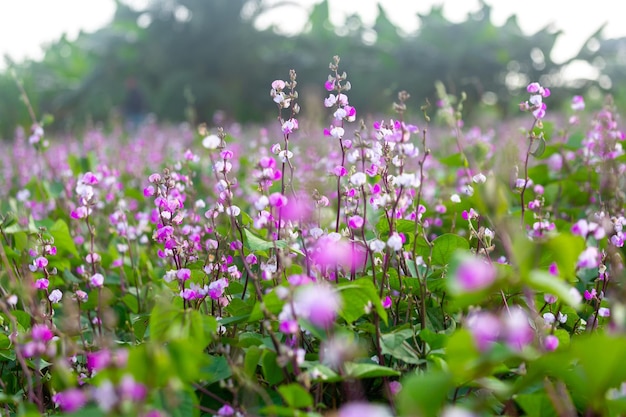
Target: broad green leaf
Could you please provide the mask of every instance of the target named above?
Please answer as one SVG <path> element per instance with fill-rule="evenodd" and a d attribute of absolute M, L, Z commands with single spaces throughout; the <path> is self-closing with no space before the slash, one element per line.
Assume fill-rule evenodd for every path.
<path fill-rule="evenodd" d="M 348 323 L 352 323 L 362 316 L 367 313 L 367 309 L 373 307 L 382 320 L 387 324 L 387 314 L 383 306 L 376 288 L 373 284 L 371 279 L 367 278 L 361 278 L 354 281 L 341 282 L 337 287 L 342 298 L 342 306 L 340 310 L 340 314 Z"/>
<path fill-rule="evenodd" d="M 400 372 L 388 367 L 375 364 L 365 363 L 358 363 L 348 362 L 344 364 L 346 372 L 346 376 L 358 379 L 382 377 L 393 376 L 398 376 L 401 374 Z"/>
<path fill-rule="evenodd" d="M 283 240 L 269 241 L 263 239 L 253 233 L 247 229 L 242 229 L 244 230 L 245 240 L 246 245 L 250 250 L 254 252 L 259 251 L 266 251 L 275 247 L 282 248 L 287 247 L 287 242 Z"/>
<path fill-rule="evenodd" d="M 448 233 L 437 237 L 433 242 L 432 261 L 433 265 L 448 265 L 456 250 L 465 250 L 469 249 L 469 242 L 464 238 L 455 234 Z"/>
<path fill-rule="evenodd" d="M 209 385 L 226 379 L 232 377 L 232 371 L 230 367 L 226 358 L 222 356 L 208 356 L 210 363 L 202 368 L 202 374 L 205 375 L 204 380 L 204 384 Z"/>
<path fill-rule="evenodd" d="M 278 314 L 282 309 L 284 304 L 284 300 L 280 299 L 276 293 L 276 291 L 271 291 L 263 296 L 263 300 L 262 302 L 268 311 L 273 314 Z M 264 317 L 263 311 L 261 308 L 261 302 L 257 301 L 254 306 L 250 315 L 247 322 L 255 322 L 263 319 Z"/>
<path fill-rule="evenodd" d="M 263 351 L 257 346 L 250 346 L 247 350 L 245 355 L 244 362 L 244 371 L 248 377 L 252 378 L 255 375 L 257 366 L 259 365 L 259 361 L 262 355 Z"/>
<path fill-rule="evenodd" d="M 564 303 L 576 309 L 580 307 L 581 298 L 580 294 L 576 295 L 577 290 L 565 283 L 558 277 L 544 271 L 538 270 L 532 270 L 528 276 L 526 283 L 533 289 L 538 291 L 552 294 L 556 296 Z"/>
<path fill-rule="evenodd" d="M 68 253 L 73 255 L 78 258 L 79 256 L 77 249 L 69 231 L 69 228 L 66 222 L 62 220 L 57 220 L 51 228 L 47 231 L 52 235 L 54 239 L 54 243 L 56 246 L 58 251 L 61 252 L 58 256 L 62 255 L 64 253 Z"/>
<path fill-rule="evenodd" d="M 410 329 L 404 329 L 399 331 L 382 335 L 380 341 L 382 354 L 390 355 L 394 358 L 410 364 L 419 364 L 424 362 L 419 357 L 416 351 L 406 340 L 413 337 L 413 331 Z"/>
<path fill-rule="evenodd" d="M 271 385 L 275 385 L 283 381 L 285 377 L 283 368 L 277 364 L 277 355 L 275 351 L 265 350 L 262 356 L 262 371 L 263 375 L 267 382 Z"/>
<path fill-rule="evenodd" d="M 305 408 L 313 406 L 313 398 L 311 394 L 305 389 L 300 385 L 296 383 L 292 383 L 287 385 L 283 385 L 278 388 L 278 391 L 285 401 L 288 406 L 295 408 Z"/>
<path fill-rule="evenodd" d="M 515 401 L 524 411 L 528 416 L 545 417 L 549 417 L 558 416 L 548 396 L 543 392 L 536 392 L 531 394 L 519 394 L 515 396 Z"/>
<path fill-rule="evenodd" d="M 401 382 L 403 387 L 398 396 L 397 402 L 399 415 L 429 417 L 437 417 L 448 395 L 448 391 L 454 387 L 451 375 L 442 372 L 433 370 L 425 374 L 416 375 L 406 378 Z"/>

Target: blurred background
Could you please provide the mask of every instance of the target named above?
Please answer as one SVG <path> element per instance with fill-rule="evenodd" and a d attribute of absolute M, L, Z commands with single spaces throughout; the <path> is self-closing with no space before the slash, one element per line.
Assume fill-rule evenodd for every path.
<path fill-rule="evenodd" d="M 16 79 L 22 83 L 38 116 L 51 115 L 48 131 L 69 132 L 97 125 L 107 129 L 125 120 L 136 125 L 147 116 L 164 123 L 265 122 L 275 117 L 275 108 L 269 97 L 270 83 L 276 78 L 287 78 L 291 67 L 297 71 L 303 111 L 308 118 L 322 117 L 323 86 L 332 56 L 338 54 L 353 86 L 349 99 L 361 115 L 387 113 L 399 90 L 410 92 L 415 110 L 427 100 L 435 102 L 435 82 L 441 80 L 451 94 L 467 93 L 466 120 L 484 113 L 503 118 L 515 114 L 527 83 L 536 80 L 554 91 L 549 104 L 552 109 L 565 108 L 573 94 L 584 94 L 588 100 L 600 100 L 610 91 L 621 109 L 626 100 L 626 28 L 616 20 L 620 15 L 613 1 L 597 0 L 593 5 L 579 6 L 570 1 L 431 1 L 387 0 L 377 1 L 283 0 L 164 0 L 16 1 L 2 0 L 0 7 L 0 138 L 11 139 L 16 126 L 30 126 L 30 116 L 20 97 Z M 41 36 L 47 36 L 45 45 L 40 49 Z"/>

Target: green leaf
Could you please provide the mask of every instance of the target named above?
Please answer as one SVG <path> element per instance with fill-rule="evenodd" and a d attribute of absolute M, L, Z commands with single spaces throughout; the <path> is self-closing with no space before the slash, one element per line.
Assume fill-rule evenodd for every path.
<path fill-rule="evenodd" d="M 558 266 L 559 274 L 561 275 L 570 282 L 576 282 L 576 265 L 579 255 L 585 248 L 585 242 L 582 237 L 573 235 L 569 233 L 560 233 L 556 236 L 550 238 L 546 244 L 548 250 L 546 251 Z"/>
<path fill-rule="evenodd" d="M 246 245 L 250 250 L 254 252 L 259 251 L 266 251 L 275 247 L 279 248 L 283 248 L 287 247 L 287 242 L 283 240 L 269 241 L 264 240 L 247 229 L 242 229 L 244 230 L 245 240 Z"/>
<path fill-rule="evenodd" d="M 576 309 L 580 308 L 580 294 L 577 298 L 571 290 L 574 288 L 565 283 L 559 278 L 547 272 L 539 270 L 532 270 L 528 276 L 527 283 L 530 287 L 538 291 L 552 294 L 556 296 L 564 303 Z"/>
<path fill-rule="evenodd" d="M 391 333 L 382 335 L 380 340 L 382 353 L 386 355 L 391 355 L 393 358 L 398 359 L 410 364 L 419 364 L 424 362 L 418 355 L 414 348 L 410 344 L 406 342 L 406 340 L 413 337 L 414 333 L 411 329 L 404 329 Z"/>
<path fill-rule="evenodd" d="M 296 383 L 291 383 L 293 384 L 283 385 L 278 388 L 278 391 L 285 401 L 288 406 L 295 408 L 305 408 L 313 406 L 313 398 L 309 392 L 300 385 Z"/>
<path fill-rule="evenodd" d="M 232 371 L 230 367 L 226 358 L 222 356 L 208 356 L 210 360 L 210 363 L 202 368 L 202 374 L 205 375 L 204 380 L 204 384 L 209 385 L 224 380 L 232 376 Z"/>
<path fill-rule="evenodd" d="M 73 413 L 67 414 L 63 414 L 67 417 L 103 417 L 106 415 L 105 414 L 98 406 L 92 405 L 84 408 Z"/>
<path fill-rule="evenodd" d="M 347 362 L 345 364 L 346 376 L 358 379 L 371 378 L 383 377 L 392 376 L 400 376 L 401 373 L 391 368 L 375 364 L 363 363 L 357 363 Z"/>
<path fill-rule="evenodd" d="M 371 279 L 367 278 L 361 278 L 354 281 L 342 282 L 337 287 L 342 298 L 342 306 L 340 310 L 340 314 L 348 323 L 352 323 L 365 314 L 368 307 L 372 306 L 384 322 L 387 323 L 387 314 L 383 306 L 377 291 Z"/>
<path fill-rule="evenodd" d="M 432 261 L 433 265 L 447 265 L 450 261 L 455 251 L 459 249 L 464 250 L 470 249 L 468 241 L 464 238 L 455 234 L 448 233 L 437 237 L 433 242 Z"/>
<path fill-rule="evenodd" d="M 540 392 L 530 394 L 519 394 L 515 396 L 515 400 L 528 416 L 549 417 L 558 416 L 558 415 L 546 393 Z"/>
<path fill-rule="evenodd" d="M 265 306 L 265 307 L 270 313 L 274 314 L 278 314 L 282 309 L 284 304 L 284 300 L 280 299 L 276 293 L 276 291 L 272 291 L 267 294 L 263 296 L 263 300 L 256 303 L 253 308 L 248 319 L 248 322 L 255 322 L 263 319 L 264 315 L 261 306 L 261 301 Z"/>
<path fill-rule="evenodd" d="M 251 346 L 247 349 L 244 361 L 244 370 L 245 374 L 251 378 L 255 375 L 257 366 L 259 365 L 259 361 L 264 351 L 257 346 Z"/>
<path fill-rule="evenodd" d="M 122 298 L 122 302 L 127 306 L 130 311 L 136 314 L 138 313 L 138 302 L 136 296 L 132 294 L 128 293 L 123 296 Z"/>
<path fill-rule="evenodd" d="M 52 235 L 54 239 L 54 243 L 61 254 L 68 253 L 73 255 L 78 258 L 79 256 L 78 252 L 73 239 L 70 234 L 68 226 L 66 222 L 62 220 L 57 220 L 51 228 L 47 231 Z"/>
<path fill-rule="evenodd" d="M 275 351 L 265 350 L 262 357 L 262 372 L 264 377 L 270 385 L 275 385 L 283 381 L 285 377 L 283 372 L 283 368 L 277 364 L 277 355 Z"/>
<path fill-rule="evenodd" d="M 439 371 L 433 371 L 425 374 L 415 375 L 407 378 L 402 381 L 403 388 L 398 395 L 398 403 L 399 415 L 405 415 L 429 417 L 436 417 L 441 409 L 448 395 L 448 391 L 453 387 L 452 379 L 450 375 Z"/>

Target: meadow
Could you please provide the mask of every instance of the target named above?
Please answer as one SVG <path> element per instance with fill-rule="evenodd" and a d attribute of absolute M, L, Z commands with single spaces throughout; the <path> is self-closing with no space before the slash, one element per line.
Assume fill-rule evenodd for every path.
<path fill-rule="evenodd" d="M 626 414 L 626 313 L 624 283 L 625 170 L 624 137 L 618 113 L 609 97 L 599 109 L 586 109 L 584 96 L 573 96 L 566 114 L 551 114 L 549 87 L 532 81 L 519 99 L 519 116 L 486 126 L 468 126 L 463 121 L 464 96 L 452 97 L 439 85 L 439 101 L 412 108 L 418 100 L 401 90 L 390 114 L 375 121 L 350 105 L 351 83 L 338 57 L 332 59 L 324 89 L 325 127 L 301 120 L 296 70 L 268 82 L 267 106 L 275 108 L 277 121 L 259 129 L 237 125 L 164 126 L 148 122 L 135 129 L 89 129 L 80 135 L 47 137 L 45 123 L 34 116 L 29 130 L 18 130 L 12 142 L 1 144 L 0 216 L 0 415 L 5 416 L 327 416 L 617 416 Z"/>

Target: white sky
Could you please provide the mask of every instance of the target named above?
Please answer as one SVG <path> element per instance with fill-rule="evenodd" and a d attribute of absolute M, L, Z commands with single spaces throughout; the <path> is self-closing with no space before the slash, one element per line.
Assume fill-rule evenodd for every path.
<path fill-rule="evenodd" d="M 64 32 L 73 40 L 81 30 L 92 31 L 107 24 L 112 18 L 115 8 L 114 0 L 0 0 L 0 67 L 4 66 L 4 54 L 16 60 L 41 57 L 41 45 L 58 39 Z M 517 14 L 520 27 L 527 33 L 533 33 L 549 24 L 564 32 L 557 42 L 553 56 L 554 60 L 561 61 L 574 55 L 586 39 L 603 24 L 607 23 L 604 34 L 609 38 L 626 36 L 626 26 L 623 22 L 623 2 L 619 0 L 595 0 L 591 2 L 580 0 L 486 0 L 492 7 L 492 20 L 499 26 L 512 14 Z M 463 21 L 467 13 L 479 9 L 479 0 L 379 0 L 391 20 L 406 31 L 417 29 L 418 21 L 416 12 L 425 13 L 435 4 L 444 4 L 444 12 L 447 18 L 454 21 Z M 365 23 L 372 23 L 376 14 L 376 0 L 330 0 L 333 23 L 341 24 L 344 15 L 359 12 Z M 261 24 L 280 23 L 288 32 L 303 24 L 307 13 L 291 8 L 283 8 L 275 14 L 265 18 Z M 294 0 L 308 8 L 320 0 Z M 141 4 L 147 0 L 126 0 Z M 275 3 L 281 0 L 264 0 L 268 3 Z M 229 1 L 225 0 L 206 0 L 211 1 Z"/>

